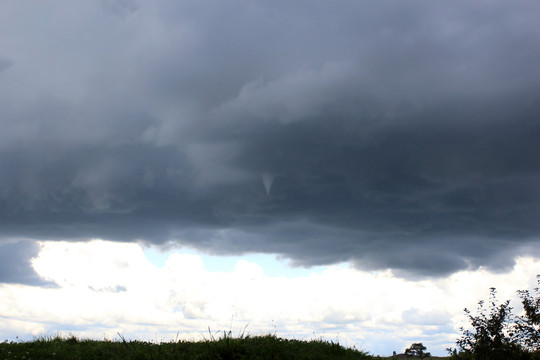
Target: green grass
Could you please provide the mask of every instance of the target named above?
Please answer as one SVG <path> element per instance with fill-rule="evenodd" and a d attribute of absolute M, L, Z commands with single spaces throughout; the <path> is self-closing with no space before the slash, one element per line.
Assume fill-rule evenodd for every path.
<path fill-rule="evenodd" d="M 29 360 L 33 359 L 84 360 L 102 359 L 159 360 L 177 359 L 224 360 L 242 360 L 246 359 L 263 360 L 306 360 L 310 359 L 333 360 L 350 360 L 373 359 L 367 353 L 354 349 L 346 348 L 332 341 L 316 340 L 306 341 L 283 339 L 273 335 L 257 336 L 246 336 L 234 337 L 229 333 L 224 333 L 217 339 L 211 335 L 210 339 L 196 342 L 182 341 L 163 343 L 159 344 L 141 341 L 128 341 L 121 337 L 121 341 L 100 341 L 79 339 L 73 336 L 65 338 L 59 336 L 52 338 L 40 338 L 30 342 L 7 342 L 0 343 L 0 360 Z"/>

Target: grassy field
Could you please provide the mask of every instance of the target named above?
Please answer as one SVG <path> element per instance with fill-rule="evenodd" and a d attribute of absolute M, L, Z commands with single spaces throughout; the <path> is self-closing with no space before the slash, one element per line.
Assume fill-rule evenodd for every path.
<path fill-rule="evenodd" d="M 351 360 L 374 359 L 363 351 L 343 347 L 337 343 L 320 340 L 305 341 L 284 339 L 272 335 L 231 337 L 230 333 L 223 333 L 221 337 L 203 341 L 194 342 L 182 341 L 158 344 L 139 341 L 100 341 L 79 339 L 75 337 L 63 338 L 59 337 L 49 338 L 40 338 L 30 342 L 6 342 L 0 343 L 0 360 L 63 359 L 75 360 L 112 359 L 148 360 L 185 359 L 241 360 L 245 359 L 276 360 L 301 360 L 306 359 Z"/>

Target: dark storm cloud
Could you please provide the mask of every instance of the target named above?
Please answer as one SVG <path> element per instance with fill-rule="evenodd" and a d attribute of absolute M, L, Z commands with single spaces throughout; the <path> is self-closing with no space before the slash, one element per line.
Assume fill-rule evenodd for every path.
<path fill-rule="evenodd" d="M 31 285 L 52 285 L 42 279 L 32 268 L 31 261 L 33 257 L 37 256 L 40 247 L 33 241 L 23 241 L 11 242 L 0 243 L 0 283 L 17 283 Z"/>
<path fill-rule="evenodd" d="M 0 64 L 0 208 L 1 236 L 5 239 L 25 237 L 39 239 L 81 239 L 98 237 L 122 241 L 140 239 L 157 243 L 173 240 L 216 253 L 273 252 L 304 266 L 349 261 L 362 268 L 395 268 L 405 274 L 441 275 L 469 267 L 485 266 L 500 270 L 512 265 L 512 257 L 536 245 L 540 231 L 540 121 L 540 31 L 536 23 L 540 8 L 536 2 L 361 2 L 270 2 L 266 4 L 182 1 L 169 4 L 122 0 L 72 6 L 40 5 L 39 14 L 15 4 L 2 5 L 25 21 L 33 21 L 32 31 L 3 16 L 0 27 L 7 36 Z M 268 195 L 261 178 L 273 179 Z"/>
<path fill-rule="evenodd" d="M 0 56 L 0 72 L 1 72 L 13 66 L 13 62 L 11 59 Z"/>

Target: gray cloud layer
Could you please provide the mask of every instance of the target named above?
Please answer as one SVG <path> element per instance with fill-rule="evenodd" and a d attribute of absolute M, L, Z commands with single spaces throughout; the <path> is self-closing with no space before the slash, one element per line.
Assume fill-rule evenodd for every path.
<path fill-rule="evenodd" d="M 52 283 L 42 280 L 37 273 L 33 270 L 31 262 L 33 257 L 37 256 L 39 249 L 38 245 L 31 241 L 12 241 L 0 243 L 0 283 L 15 283 L 40 286 L 55 286 Z"/>
<path fill-rule="evenodd" d="M 318 2 L 165 2 L 108 1 L 71 4 L 36 2 L 32 8 L 15 2 L 1 4 L 0 30 L 4 35 L 0 64 L 0 220 L 1 238 L 66 239 L 102 238 L 123 241 L 141 239 L 158 244 L 172 239 L 215 253 L 274 252 L 305 266 L 351 260 L 360 268 L 393 268 L 406 273 L 437 275 L 482 265 L 501 270 L 513 263 L 508 256 L 536 246 L 540 229 L 540 121 L 540 30 L 536 24 L 540 9 L 537 1 L 507 2 Z M 267 195 L 261 175 L 272 174 L 274 181 Z"/>

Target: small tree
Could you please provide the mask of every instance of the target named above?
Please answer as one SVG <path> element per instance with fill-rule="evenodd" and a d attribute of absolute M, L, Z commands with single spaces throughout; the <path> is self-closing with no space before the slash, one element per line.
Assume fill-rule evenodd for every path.
<path fill-rule="evenodd" d="M 524 315 L 517 317 L 516 326 L 519 341 L 527 350 L 536 352 L 540 351 L 540 290 L 538 286 L 534 290 L 535 297 L 527 290 L 517 291 L 521 299 L 524 310 Z M 540 275 L 537 275 L 537 281 L 540 286 Z"/>
<path fill-rule="evenodd" d="M 424 350 L 426 350 L 426 347 L 421 343 L 413 343 L 410 347 L 405 350 L 405 355 L 409 357 L 419 357 L 421 358 L 430 356 L 430 353 L 424 353 Z"/>
<path fill-rule="evenodd" d="M 483 300 L 479 301 L 478 305 L 477 315 L 472 315 L 470 311 L 465 308 L 464 310 L 472 326 L 472 330 L 460 328 L 463 334 L 456 342 L 462 353 L 463 357 L 468 357 L 472 354 L 475 359 L 484 360 L 502 360 L 518 358 L 521 353 L 521 349 L 516 341 L 514 331 L 512 325 L 512 319 L 511 308 L 508 300 L 499 305 L 496 299 L 496 288 L 490 288 L 490 305 L 488 314 Z"/>

